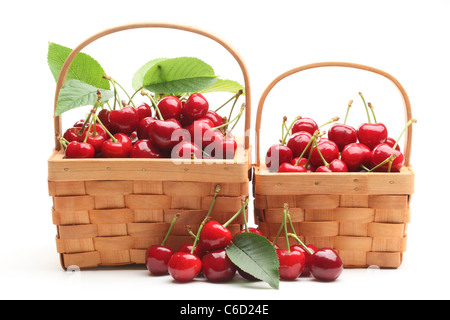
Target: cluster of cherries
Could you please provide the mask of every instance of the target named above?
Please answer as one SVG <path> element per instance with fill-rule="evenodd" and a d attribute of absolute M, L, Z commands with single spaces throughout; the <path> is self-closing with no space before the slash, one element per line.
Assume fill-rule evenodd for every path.
<path fill-rule="evenodd" d="M 334 118 L 319 127 L 312 118 L 296 118 L 288 129 L 286 125 L 286 116 L 283 120 L 283 135 L 280 143 L 272 145 L 266 153 L 266 165 L 270 172 L 384 172 L 399 172 L 404 164 L 404 157 L 399 147 L 398 142 L 408 127 L 417 120 L 410 120 L 397 140 L 390 138 L 385 124 L 377 122 L 372 104 L 366 103 L 363 95 L 359 93 L 364 103 L 367 114 L 368 122 L 362 124 L 356 129 L 346 123 L 349 111 L 353 101 L 349 102 L 345 119 L 343 123 L 334 123 L 338 121 L 338 117 Z M 321 132 L 321 127 L 334 122 L 328 131 Z M 369 108 L 372 112 L 373 122 L 369 114 Z"/>
<path fill-rule="evenodd" d="M 244 214 L 249 200 L 245 200 L 240 210 L 227 222 L 223 225 L 216 221 L 209 219 L 209 213 L 205 218 L 196 235 L 190 232 L 195 239 L 193 244 L 186 244 L 182 246 L 175 252 L 165 244 L 178 215 L 173 218 L 172 223 L 161 245 L 153 245 L 148 248 L 145 259 L 147 268 L 150 273 L 158 276 L 170 274 L 176 282 L 190 282 L 201 274 L 210 282 L 219 283 L 231 281 L 238 272 L 245 279 L 251 281 L 259 281 L 254 276 L 246 272 L 234 264 L 227 256 L 226 248 L 233 244 L 233 237 L 227 226 L 240 214 Z M 296 238 L 299 244 L 291 246 L 286 249 L 282 249 L 274 242 L 268 239 L 273 246 L 278 256 L 280 280 L 294 280 L 298 278 L 313 275 L 315 279 L 328 282 L 336 280 L 343 271 L 343 264 L 337 253 L 333 249 L 325 248 L 319 250 L 313 245 L 305 246 L 294 233 L 289 235 Z M 252 232 L 264 237 L 263 233 L 257 228 L 247 226 L 239 233 Z M 286 222 L 281 227 L 286 228 Z"/>
<path fill-rule="evenodd" d="M 65 131 L 60 141 L 65 150 L 65 158 L 92 158 L 96 157 L 111 158 L 161 158 L 184 159 L 234 159 L 237 146 L 237 142 L 227 127 L 232 123 L 236 124 L 242 112 L 232 122 L 228 120 L 209 108 L 208 100 L 200 93 L 195 93 L 183 98 L 172 95 L 163 96 L 158 102 L 155 97 L 147 92 L 141 90 L 141 94 L 149 97 L 152 107 L 145 102 L 136 107 L 131 101 L 127 104 L 123 101 L 118 109 L 107 109 L 101 103 L 101 91 L 98 92 L 99 99 L 86 120 L 82 119 Z M 153 108 L 155 112 L 153 117 Z"/>

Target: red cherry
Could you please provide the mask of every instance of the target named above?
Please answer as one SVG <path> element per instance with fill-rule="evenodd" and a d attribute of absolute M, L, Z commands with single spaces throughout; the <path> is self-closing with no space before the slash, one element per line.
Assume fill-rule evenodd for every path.
<path fill-rule="evenodd" d="M 305 257 L 303 253 L 296 250 L 292 251 L 288 251 L 283 249 L 276 250 L 278 256 L 279 262 L 279 269 L 280 279 L 285 280 L 294 280 L 298 278 L 301 274 L 305 266 Z"/>
<path fill-rule="evenodd" d="M 146 117 L 142 119 L 141 119 L 138 126 L 137 131 L 137 135 L 139 139 L 150 139 L 149 131 L 149 127 L 152 122 L 156 120 L 155 118 L 151 117 Z"/>
<path fill-rule="evenodd" d="M 166 275 L 168 272 L 168 264 L 170 260 L 174 253 L 172 249 L 168 247 L 164 246 L 156 245 L 149 247 L 146 253 L 145 259 L 147 268 L 153 275 Z"/>
<path fill-rule="evenodd" d="M 337 279 L 341 275 L 343 271 L 343 263 L 337 252 L 330 248 L 324 248 L 319 250 L 312 256 L 311 267 L 310 272 L 317 280 L 322 281 L 333 281 Z"/>
<path fill-rule="evenodd" d="M 393 138 L 388 137 L 385 143 L 392 147 L 395 147 L 393 146 L 397 143 L 396 142 Z M 394 148 L 398 151 L 401 151 L 400 148 L 401 147 L 397 144 L 396 148 Z"/>
<path fill-rule="evenodd" d="M 158 103 L 158 108 L 160 111 L 163 118 L 164 119 L 171 119 L 171 118 L 179 120 L 180 118 L 182 108 L 182 104 L 179 98 L 178 98 L 174 96 L 170 95 L 161 99 Z"/>
<path fill-rule="evenodd" d="M 359 128 L 357 132 L 358 141 L 363 144 L 364 144 L 372 150 L 378 145 L 382 143 L 385 143 L 388 137 L 388 133 L 387 129 L 385 125 L 381 123 L 374 123 L 376 124 L 368 123 L 363 123 Z"/>
<path fill-rule="evenodd" d="M 292 134 L 303 131 L 305 131 L 313 135 L 319 128 L 317 124 L 313 119 L 307 118 L 301 118 L 295 122 L 292 128 Z"/>
<path fill-rule="evenodd" d="M 146 103 L 143 103 L 136 108 L 136 109 L 138 116 L 139 120 L 141 120 L 147 117 L 151 117 L 152 115 L 152 111 L 150 106 Z"/>
<path fill-rule="evenodd" d="M 348 172 L 348 168 L 346 164 L 346 163 L 339 159 L 334 159 L 329 165 L 330 170 L 333 172 Z"/>
<path fill-rule="evenodd" d="M 257 234 L 263 236 L 264 236 L 262 232 L 257 228 L 252 227 L 248 227 L 248 232 Z M 247 232 L 247 231 L 245 228 L 241 230 L 238 234 L 248 233 Z"/>
<path fill-rule="evenodd" d="M 193 254 L 199 258 L 202 259 L 205 253 L 203 249 L 198 245 L 196 245 L 194 249 L 194 250 Z M 191 253 L 193 245 L 194 244 L 184 244 L 178 249 L 178 253 L 179 252 Z"/>
<path fill-rule="evenodd" d="M 202 230 L 200 234 L 199 240 L 199 244 L 204 250 L 209 251 L 213 251 L 217 250 L 222 249 L 228 246 L 232 238 L 231 233 L 229 230 L 216 221 L 211 220 L 206 223 Z"/>
<path fill-rule="evenodd" d="M 65 157 L 70 159 L 81 158 L 94 158 L 95 154 L 95 150 L 93 146 L 88 143 L 73 141 L 68 144 L 68 145 L 65 151 Z"/>
<path fill-rule="evenodd" d="M 306 169 L 307 172 L 315 172 L 316 170 L 316 169 L 311 163 L 310 161 L 309 163 L 307 158 L 303 158 L 299 160 L 298 166 L 300 166 L 305 167 L 306 164 Z M 298 158 L 294 158 L 291 162 L 292 165 L 296 165 L 298 160 Z"/>
<path fill-rule="evenodd" d="M 180 124 L 177 120 L 173 119 L 166 120 L 156 120 L 152 122 L 149 126 L 149 133 L 150 139 L 160 150 L 165 151 L 170 150 L 176 145 L 180 142 L 187 139 L 186 135 L 187 133 L 182 128 Z"/>
<path fill-rule="evenodd" d="M 81 119 L 76 122 L 75 123 L 72 127 L 76 128 L 80 128 L 83 127 L 85 120 L 83 119 Z"/>
<path fill-rule="evenodd" d="M 86 142 L 90 144 L 94 147 L 96 153 L 100 153 L 103 144 L 108 138 L 109 137 L 107 133 L 100 124 L 95 124 L 95 129 L 96 135 L 94 135 L 94 129 L 92 125 L 90 129 L 90 131 L 88 125 L 85 129 L 82 136 L 83 141 L 86 139 Z"/>
<path fill-rule="evenodd" d="M 78 127 L 74 127 L 66 130 L 63 135 L 64 139 L 65 139 L 69 142 L 75 141 L 79 142 L 83 142 L 84 140 L 80 134 L 79 136 L 80 128 Z"/>
<path fill-rule="evenodd" d="M 291 149 L 284 145 L 280 144 L 275 144 L 270 147 L 266 154 L 266 160 L 265 160 L 267 168 L 272 172 L 276 172 L 281 164 L 287 162 L 291 162 L 293 158 L 293 154 Z"/>
<path fill-rule="evenodd" d="M 133 146 L 130 152 L 130 158 L 163 158 L 164 156 L 163 152 L 156 148 L 150 140 L 146 139 L 142 139 L 142 140 L 137 141 Z"/>
<path fill-rule="evenodd" d="M 171 154 L 171 158 L 174 159 L 192 159 L 192 155 L 196 159 L 202 159 L 202 150 L 195 144 L 191 142 L 187 141 L 182 141 L 173 148 Z"/>
<path fill-rule="evenodd" d="M 200 259 L 196 256 L 190 253 L 182 252 L 178 252 L 173 255 L 169 261 L 168 266 L 168 270 L 169 274 L 173 277 L 173 279 L 179 282 L 188 282 L 193 280 L 199 274 L 202 269 L 202 263 Z"/>
<path fill-rule="evenodd" d="M 326 139 L 321 139 L 317 144 L 320 152 L 327 163 L 331 163 L 331 162 L 339 157 L 339 149 L 337 145 L 333 141 Z M 325 164 L 324 163 L 318 152 L 317 147 L 314 146 L 311 156 L 310 160 L 313 166 L 318 167 L 322 166 Z"/>
<path fill-rule="evenodd" d="M 193 122 L 193 124 L 189 125 L 187 129 L 190 135 L 191 141 L 200 147 L 204 148 L 215 140 L 216 135 L 214 130 L 212 128 L 212 122 L 208 119 L 201 119 Z"/>
<path fill-rule="evenodd" d="M 299 251 L 303 253 L 305 257 L 305 266 L 300 276 L 305 277 L 310 276 L 310 269 L 312 262 L 312 257 L 314 253 L 318 251 L 318 248 L 311 244 L 305 246 L 312 252 L 312 254 L 306 251 L 300 244 L 298 244 L 291 246 L 290 251 L 295 250 Z"/>
<path fill-rule="evenodd" d="M 305 131 L 301 131 L 293 134 L 290 138 L 286 145 L 292 150 L 293 156 L 294 157 L 298 157 L 303 153 L 307 155 L 309 155 L 312 146 L 308 146 L 309 142 L 311 141 L 312 135 L 309 133 Z M 307 150 L 304 152 L 305 148 Z"/>
<path fill-rule="evenodd" d="M 129 106 L 123 108 L 119 110 L 114 110 L 110 111 L 108 119 L 110 127 L 111 127 L 113 132 L 119 133 L 123 133 L 129 135 L 136 130 L 140 120 L 137 112 L 134 107 Z"/>
<path fill-rule="evenodd" d="M 110 111 L 107 109 L 103 109 L 98 113 L 98 117 L 101 122 L 106 128 L 108 130 L 112 133 L 116 133 L 111 126 L 110 122 L 109 121 L 109 115 Z"/>
<path fill-rule="evenodd" d="M 344 161 L 347 166 L 349 171 L 353 172 L 361 170 L 361 164 L 369 168 L 371 164 L 371 157 L 372 153 L 370 149 L 365 145 L 361 143 L 353 143 L 346 146 L 343 150 L 341 154 L 341 160 Z"/>
<path fill-rule="evenodd" d="M 285 162 L 280 165 L 277 172 L 280 173 L 304 173 L 308 171 L 304 168 L 305 167 L 298 165 L 298 166 L 287 162 Z"/>
<path fill-rule="evenodd" d="M 182 111 L 183 116 L 187 117 L 188 119 L 195 120 L 199 119 L 205 116 L 209 108 L 209 105 L 207 100 L 203 95 L 198 93 L 195 93 L 191 95 L 183 106 Z"/>
<path fill-rule="evenodd" d="M 323 165 L 323 166 L 318 167 L 316 170 L 317 173 L 330 173 L 333 171 L 327 166 Z"/>
<path fill-rule="evenodd" d="M 396 155 L 396 158 L 392 161 L 391 172 L 400 172 L 400 171 L 404 164 L 404 157 L 401 152 L 394 149 L 390 146 L 386 144 L 380 144 L 373 149 L 372 153 L 371 162 L 372 168 L 380 164 L 394 154 Z M 377 168 L 375 171 L 383 172 L 387 172 L 389 168 L 389 163 L 385 163 L 385 164 Z"/>
<path fill-rule="evenodd" d="M 210 110 L 208 110 L 204 117 L 212 121 L 213 125 L 212 127 L 218 127 L 225 124 L 226 123 L 224 118 L 219 115 L 214 111 Z"/>
<path fill-rule="evenodd" d="M 202 259 L 202 270 L 204 275 L 208 281 L 216 283 L 221 282 L 227 282 L 233 279 L 236 273 L 237 269 L 236 265 L 229 259 L 224 248 L 219 250 L 213 251 L 206 254 Z"/>
<path fill-rule="evenodd" d="M 132 143 L 129 137 L 122 133 L 118 133 L 113 136 L 118 141 L 115 141 L 111 138 L 105 141 L 102 145 L 101 153 L 103 157 L 108 158 L 128 158 L 130 154 L 132 147 Z"/>
<path fill-rule="evenodd" d="M 328 138 L 332 141 L 336 143 L 339 149 L 339 151 L 341 151 L 349 144 L 357 142 L 357 133 L 356 129 L 348 125 L 342 124 L 335 124 L 329 129 L 328 134 Z"/>
<path fill-rule="evenodd" d="M 225 140 L 225 136 L 219 131 L 216 131 L 215 134 L 214 142 L 209 145 L 205 150 L 206 153 L 210 153 L 213 158 L 218 159 L 234 159 L 237 148 L 237 143 L 235 139 L 229 135 Z"/>

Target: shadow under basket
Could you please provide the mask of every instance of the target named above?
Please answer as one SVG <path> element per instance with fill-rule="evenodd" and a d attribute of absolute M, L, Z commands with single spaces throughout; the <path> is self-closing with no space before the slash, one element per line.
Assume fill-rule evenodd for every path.
<path fill-rule="evenodd" d="M 405 141 L 405 165 L 399 173 L 270 173 L 264 163 L 264 159 L 260 158 L 259 134 L 263 104 L 270 90 L 282 79 L 297 72 L 320 67 L 349 67 L 377 73 L 389 79 L 399 88 L 405 103 L 406 121 L 411 120 L 411 110 L 408 96 L 397 80 L 385 72 L 369 67 L 352 63 L 324 62 L 304 66 L 286 72 L 273 81 L 264 93 L 258 107 L 256 126 L 256 155 L 258 161 L 254 168 L 253 186 L 254 196 L 255 218 L 261 231 L 271 239 L 275 239 L 282 222 L 284 204 L 288 206 L 295 231 L 304 244 L 312 244 L 319 248 L 329 247 L 337 251 L 346 268 L 363 268 L 371 266 L 382 268 L 397 268 L 402 264 L 403 255 L 407 248 L 407 227 L 410 220 L 410 204 L 414 188 L 414 172 L 409 162 L 411 151 L 411 138 L 412 130 L 410 125 Z M 286 240 L 282 232 L 276 244 L 286 249 Z M 296 243 L 294 239 L 289 238 L 290 244 Z M 289 232 L 294 231 L 288 226 Z"/>
<path fill-rule="evenodd" d="M 209 211 L 217 186 L 221 187 L 210 217 L 223 225 L 241 209 L 243 196 L 249 196 L 249 181 L 251 177 L 251 167 L 249 136 L 236 135 L 237 149 L 235 159 L 225 160 L 120 159 L 95 158 L 91 159 L 65 159 L 58 140 L 55 141 L 55 149 L 48 161 L 48 179 L 49 193 L 53 201 L 52 215 L 54 223 L 57 227 L 56 246 L 63 268 L 76 267 L 81 269 L 94 267 L 145 264 L 145 253 L 149 246 L 161 244 L 167 233 L 175 214 L 180 214 L 165 245 L 177 251 L 181 245 L 194 242 L 194 237 L 187 232 L 188 225 L 195 234 Z M 108 29 L 89 38 L 72 51 L 63 66 L 58 80 L 55 98 L 55 107 L 70 64 L 78 53 L 88 44 L 106 35 L 125 30 L 143 28 L 167 28 L 191 32 L 207 37 L 221 44 L 237 61 L 243 73 L 245 84 L 245 131 L 248 132 L 251 121 L 249 76 L 241 57 L 227 44 L 215 36 L 204 31 L 187 26 L 162 23 L 139 23 Z M 233 235 L 240 231 L 244 222 L 242 214 L 228 226 Z M 61 134 L 61 117 L 55 117 L 55 135 Z"/>

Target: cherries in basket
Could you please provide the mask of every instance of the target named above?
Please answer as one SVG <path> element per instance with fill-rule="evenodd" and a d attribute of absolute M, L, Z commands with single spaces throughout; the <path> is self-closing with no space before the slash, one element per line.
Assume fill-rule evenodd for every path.
<path fill-rule="evenodd" d="M 235 100 L 228 118 L 232 117 L 235 104 L 244 91 L 239 90 L 234 96 L 218 109 L 212 111 L 206 97 L 200 93 L 193 93 L 187 96 L 166 95 L 161 97 L 156 97 L 145 90 L 141 90 L 141 95 L 150 101 L 135 105 L 132 99 L 111 106 L 103 104 L 100 89 L 98 93 L 98 100 L 87 117 L 79 121 L 64 132 L 63 136 L 58 138 L 64 149 L 66 158 L 161 158 L 184 159 L 234 159 L 237 148 L 237 142 L 232 132 L 244 112 L 244 104 L 232 120 L 219 114 L 220 109 L 228 103 Z M 105 78 L 113 82 L 112 78 L 105 76 Z"/>
<path fill-rule="evenodd" d="M 377 120 L 372 103 L 366 103 L 363 94 L 359 93 L 365 107 L 368 120 L 356 128 L 347 124 L 347 120 L 353 101 L 349 102 L 346 115 L 343 123 L 339 123 L 340 118 L 336 117 L 319 126 L 316 121 L 310 118 L 296 117 L 288 128 L 287 123 L 287 118 L 283 117 L 282 130 L 282 137 L 278 143 L 271 146 L 266 153 L 265 163 L 270 172 L 287 173 L 326 172 L 330 173 L 349 172 L 400 172 L 404 164 L 404 156 L 401 151 L 398 143 L 409 126 L 417 122 L 414 118 L 408 122 L 397 140 L 391 138 L 385 125 Z M 332 124 L 328 131 L 321 131 L 324 126 Z"/>

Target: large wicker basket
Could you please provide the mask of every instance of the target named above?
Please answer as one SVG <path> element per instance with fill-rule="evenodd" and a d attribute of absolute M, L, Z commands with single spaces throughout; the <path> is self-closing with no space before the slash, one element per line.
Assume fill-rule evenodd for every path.
<path fill-rule="evenodd" d="M 255 167 L 253 184 L 255 199 L 255 216 L 260 229 L 271 238 L 275 237 L 281 224 L 281 218 L 284 204 L 289 205 L 295 231 L 305 243 L 321 247 L 330 247 L 337 250 L 346 267 L 361 267 L 376 266 L 383 268 L 398 268 L 402 262 L 403 254 L 406 250 L 407 235 L 406 234 L 407 226 L 410 221 L 410 203 L 414 188 L 414 173 L 410 165 L 412 133 L 411 125 L 406 132 L 404 149 L 405 165 L 400 173 L 306 173 L 302 174 L 282 173 L 270 173 L 260 158 L 260 131 L 263 107 L 267 95 L 278 82 L 291 75 L 309 69 L 327 67 L 343 67 L 360 69 L 378 74 L 392 81 L 400 91 L 404 101 L 406 120 L 412 119 L 410 101 L 403 87 L 395 78 L 383 71 L 370 67 L 351 63 L 325 62 L 302 66 L 286 72 L 275 79 L 263 93 L 258 106 L 256 124 L 256 151 L 257 163 Z M 286 247 L 286 240 L 280 236 L 278 243 L 281 247 Z"/>
<path fill-rule="evenodd" d="M 212 39 L 224 47 L 235 59 L 243 72 L 245 91 L 245 136 L 238 137 L 238 149 L 234 160 L 202 160 L 200 164 L 197 160 L 187 163 L 177 163 L 169 159 L 66 159 L 57 138 L 54 152 L 48 161 L 48 176 L 49 192 L 53 200 L 53 222 L 57 227 L 56 245 L 63 269 L 75 266 L 82 269 L 103 266 L 111 266 L 137 264 L 145 264 L 145 250 L 151 245 L 160 244 L 169 229 L 170 223 L 176 213 L 180 215 L 166 244 L 176 250 L 183 244 L 193 242 L 193 237 L 189 235 L 185 227 L 190 225 L 194 233 L 209 210 L 217 184 L 222 187 L 210 217 L 224 224 L 242 207 L 242 196 L 248 196 L 251 166 L 249 138 L 247 134 L 250 127 L 250 89 L 248 72 L 242 59 L 228 44 L 212 34 L 192 27 L 163 23 L 141 23 L 116 27 L 94 35 L 75 48 L 63 66 L 57 83 L 55 97 L 55 106 L 69 67 L 75 56 L 87 45 L 104 36 L 125 30 L 141 28 L 167 28 L 191 32 Z M 233 233 L 239 232 L 243 220 L 236 219 L 229 227 Z M 61 134 L 61 118 L 55 117 L 55 135 Z"/>

